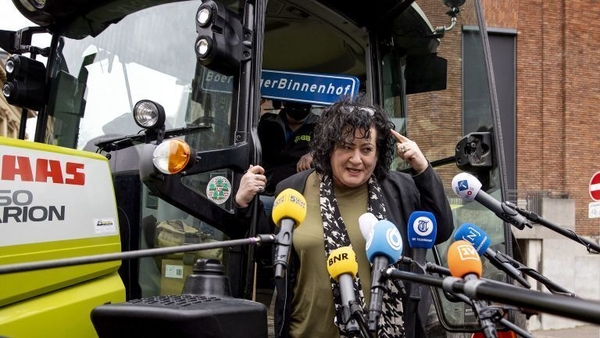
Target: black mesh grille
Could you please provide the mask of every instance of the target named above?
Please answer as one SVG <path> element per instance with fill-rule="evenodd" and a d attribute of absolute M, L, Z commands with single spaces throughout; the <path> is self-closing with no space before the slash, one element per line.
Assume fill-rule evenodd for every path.
<path fill-rule="evenodd" d="M 172 306 L 186 307 L 191 305 L 204 303 L 213 301 L 217 301 L 222 300 L 218 297 L 209 297 L 205 296 L 188 294 L 182 295 L 170 295 L 149 297 L 141 299 L 136 299 L 128 301 L 127 303 L 132 304 L 143 304 L 159 306 L 163 306 L 174 307 Z"/>

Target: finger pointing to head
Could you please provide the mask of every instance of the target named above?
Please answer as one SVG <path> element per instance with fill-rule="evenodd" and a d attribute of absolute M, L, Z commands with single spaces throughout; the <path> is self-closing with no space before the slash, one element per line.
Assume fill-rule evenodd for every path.
<path fill-rule="evenodd" d="M 411 140 L 396 131 L 392 129 L 391 130 L 392 135 L 396 138 L 397 141 L 401 143 L 410 141 Z"/>

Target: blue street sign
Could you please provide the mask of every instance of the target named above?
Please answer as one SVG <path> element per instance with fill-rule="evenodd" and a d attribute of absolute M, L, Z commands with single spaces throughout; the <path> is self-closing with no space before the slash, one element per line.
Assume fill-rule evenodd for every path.
<path fill-rule="evenodd" d="M 261 93 L 263 97 L 271 99 L 288 100 L 297 101 L 320 105 L 328 105 L 338 101 L 340 98 L 345 96 L 355 98 L 358 93 L 359 87 L 359 79 L 353 76 L 290 72 L 263 70 L 261 81 Z"/>
<path fill-rule="evenodd" d="M 337 101 L 342 97 L 349 97 L 354 98 L 358 95 L 360 81 L 353 76 L 309 73 L 263 70 L 260 86 L 261 86 L 261 96 L 271 99 L 297 101 L 320 105 L 328 105 Z M 233 78 L 230 76 L 225 76 L 213 71 L 205 70 L 202 77 L 201 86 L 202 90 L 212 92 L 231 93 Z"/>

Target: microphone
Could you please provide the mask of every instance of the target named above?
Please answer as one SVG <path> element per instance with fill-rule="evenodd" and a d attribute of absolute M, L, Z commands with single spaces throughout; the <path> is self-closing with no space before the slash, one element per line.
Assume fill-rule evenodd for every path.
<path fill-rule="evenodd" d="M 503 271 L 524 286 L 531 289 L 531 286 L 528 281 L 524 278 L 520 271 L 513 266 L 508 260 L 502 258 L 499 252 L 498 254 L 489 248 L 492 242 L 486 233 L 482 229 L 471 223 L 463 223 L 457 230 L 454 236 L 454 240 L 465 240 L 471 243 L 475 248 L 478 254 L 484 256 L 498 269 Z"/>
<path fill-rule="evenodd" d="M 482 265 L 480 257 L 477 252 L 477 251 L 473 245 L 467 241 L 463 240 L 457 240 L 450 245 L 448 249 L 447 256 L 448 266 L 453 277 L 462 278 L 466 281 L 480 278 L 482 273 Z"/>
<path fill-rule="evenodd" d="M 350 246 L 345 246 L 336 249 L 331 252 L 327 259 L 327 271 L 332 278 L 339 283 L 342 305 L 342 320 L 349 327 L 357 328 L 358 324 L 355 319 L 351 318 L 352 312 L 349 310 L 356 301 L 353 281 L 358 271 L 358 263 L 356 255 Z"/>
<path fill-rule="evenodd" d="M 435 217 L 432 212 L 422 211 L 415 211 L 410 215 L 407 228 L 407 233 L 409 246 L 413 249 L 413 258 L 419 265 L 424 266 L 427 249 L 431 249 L 434 246 L 437 233 L 437 225 Z"/>
<path fill-rule="evenodd" d="M 375 224 L 366 239 L 366 252 L 369 262 L 372 263 L 372 280 L 371 293 L 368 316 L 368 327 L 369 331 L 376 331 L 382 309 L 383 294 L 385 289 L 385 280 L 382 276 L 382 270 L 400 259 L 402 255 L 403 245 L 402 237 L 396 226 L 392 223 L 386 220 L 381 220 Z"/>
<path fill-rule="evenodd" d="M 480 257 L 475 248 L 470 242 L 463 240 L 457 240 L 449 246 L 447 254 L 448 266 L 453 277 L 464 278 L 466 284 L 468 281 L 475 281 L 480 279 L 482 272 L 482 265 Z M 471 304 L 478 318 L 483 331 L 486 337 L 498 337 L 494 323 L 486 316 L 482 315 L 482 310 L 485 306 L 479 301 L 471 300 Z"/>
<path fill-rule="evenodd" d="M 514 209 L 505 203 L 500 202 L 481 189 L 482 185 L 480 181 L 477 178 L 470 174 L 462 172 L 456 175 L 452 181 L 452 188 L 456 195 L 466 202 L 470 202 L 475 200 L 488 209 L 495 213 L 498 217 L 506 222 L 516 226 L 519 230 L 523 230 L 526 225 L 531 228 L 532 226 L 525 217 L 521 215 Z"/>
<path fill-rule="evenodd" d="M 306 201 L 303 195 L 294 189 L 288 188 L 281 192 L 274 201 L 272 212 L 272 218 L 276 225 L 281 228 L 277 235 L 274 259 L 275 278 L 283 278 L 288 265 L 290 252 L 292 243 L 292 232 L 304 219 L 306 215 Z"/>
<path fill-rule="evenodd" d="M 413 272 L 422 273 L 424 268 L 426 258 L 427 250 L 433 248 L 437 232 L 437 225 L 435 217 L 432 212 L 422 211 L 414 211 L 409 218 L 407 226 L 407 233 L 409 246 L 412 250 L 413 256 L 413 260 L 419 267 L 419 269 L 413 269 Z M 410 299 L 417 300 L 421 299 L 421 284 L 413 284 L 411 288 Z"/>
<path fill-rule="evenodd" d="M 374 214 L 368 212 L 361 215 L 358 220 L 361 233 L 364 239 L 367 240 L 371 231 L 375 225 L 379 220 L 378 220 Z"/>

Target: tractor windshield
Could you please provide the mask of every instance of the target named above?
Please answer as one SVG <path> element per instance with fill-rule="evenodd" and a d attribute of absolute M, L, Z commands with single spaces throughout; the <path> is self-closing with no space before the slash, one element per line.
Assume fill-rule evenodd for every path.
<path fill-rule="evenodd" d="M 195 13 L 201 2 L 196 0 L 187 2 L 163 4 L 130 14 L 116 24 L 110 25 L 96 36 L 77 39 L 61 36 L 57 38 L 51 77 L 51 93 L 49 105 L 50 126 L 54 129 L 47 134 L 48 142 L 77 149 L 95 150 L 95 143 L 104 138 L 136 134 L 141 130 L 132 117 L 132 109 L 137 101 L 150 98 L 164 107 L 167 116 L 166 130 L 204 126 L 187 139 L 197 150 L 225 146 L 231 143 L 231 132 L 229 126 L 233 80 L 213 71 L 207 71 L 197 62 L 193 48 L 196 37 L 195 26 Z M 212 86 L 217 86 L 219 90 L 202 91 Z"/>

